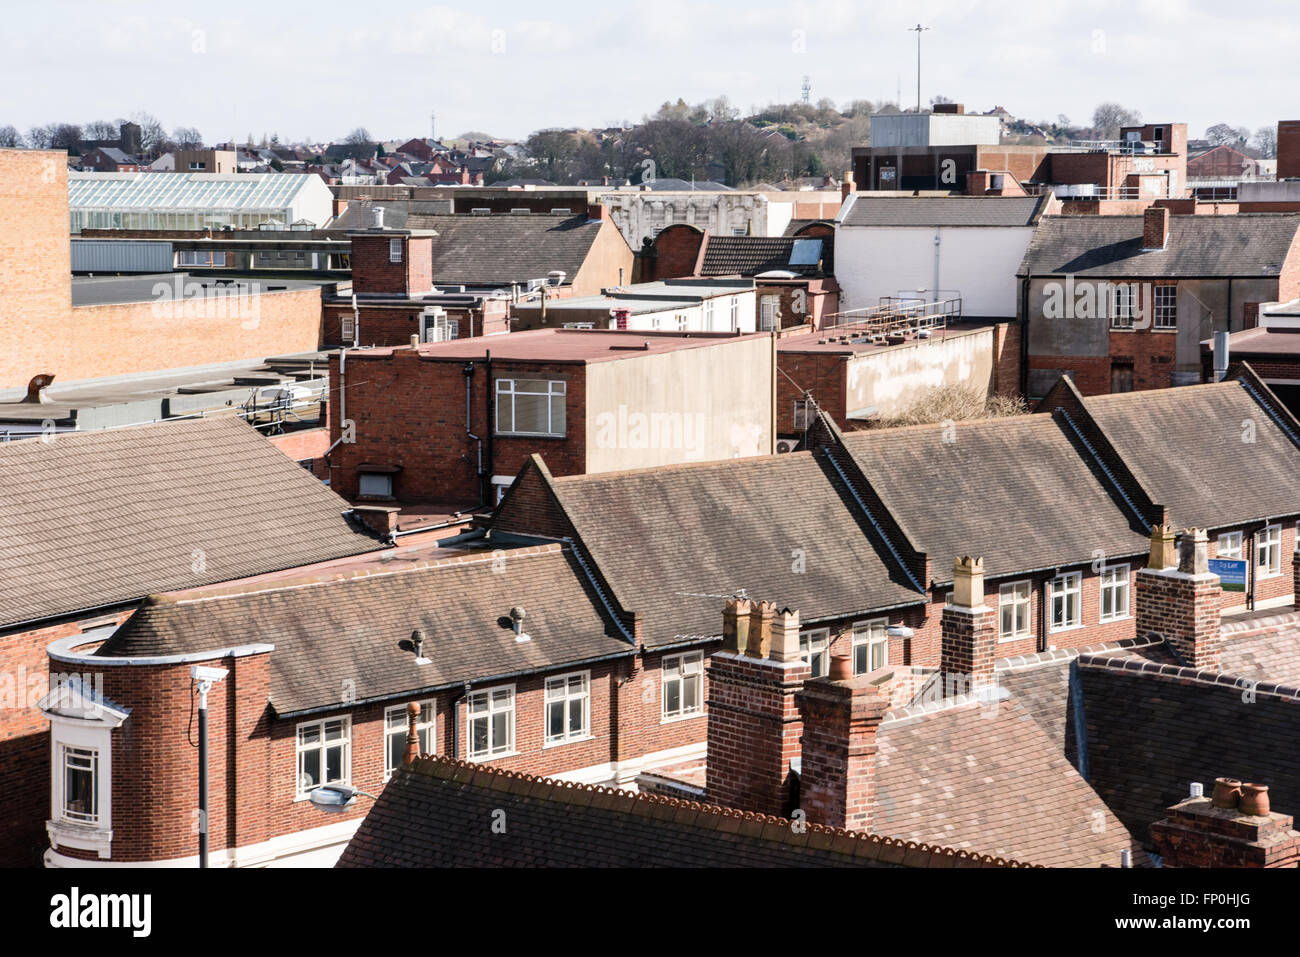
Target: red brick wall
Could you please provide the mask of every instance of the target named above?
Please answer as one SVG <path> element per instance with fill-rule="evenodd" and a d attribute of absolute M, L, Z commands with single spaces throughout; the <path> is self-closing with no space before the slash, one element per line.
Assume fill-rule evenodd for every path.
<path fill-rule="evenodd" d="M 389 293 L 399 295 L 411 295 L 427 293 L 432 289 L 432 237 L 411 235 L 397 232 L 377 232 L 372 235 L 357 233 L 350 236 L 353 289 L 358 293 Z M 402 260 L 397 263 L 391 262 L 389 242 L 394 239 L 400 240 L 402 248 Z"/>
<path fill-rule="evenodd" d="M 707 234 L 692 226 L 684 224 L 673 224 L 661 231 L 655 239 L 654 246 L 656 253 L 650 275 L 644 276 L 642 281 L 647 281 L 694 276 L 702 245 L 706 240 Z"/>
<path fill-rule="evenodd" d="M 1282 179 L 1300 177 L 1300 120 L 1279 121 L 1277 133 L 1277 179 Z"/>
<path fill-rule="evenodd" d="M 420 317 L 427 304 L 416 303 L 388 306 L 359 304 L 360 328 L 359 343 L 363 346 L 395 347 L 409 345 L 411 336 L 420 334 Z M 483 309 L 445 308 L 448 319 L 458 321 L 457 338 L 469 338 L 472 328 L 474 336 L 507 332 L 509 328 L 507 319 L 508 303 L 499 301 L 485 301 Z M 345 344 L 342 332 L 342 320 L 354 316 L 351 304 L 325 305 L 322 339 L 327 346 L 351 345 L 350 337 Z"/>
<path fill-rule="evenodd" d="M 794 402 L 803 398 L 803 390 L 811 391 L 819 406 L 827 412 L 842 429 L 848 428 L 847 421 L 845 370 L 848 364 L 846 356 L 838 354 L 804 353 L 789 352 L 778 349 L 778 368 L 782 374 L 777 376 L 777 432 L 791 435 L 794 431 Z"/>
<path fill-rule="evenodd" d="M 270 442 L 295 461 L 314 460 L 311 473 L 322 479 L 328 477 L 324 461 L 324 456 L 330 445 L 329 430 L 324 427 L 310 429 L 306 429 L 268 437 Z"/>
<path fill-rule="evenodd" d="M 1008 322 L 996 325 L 994 333 L 994 351 L 993 390 L 995 394 L 1010 396 L 1020 394 L 1021 344 L 1022 328 L 1019 322 Z"/>
<path fill-rule="evenodd" d="M 466 434 L 464 361 L 426 361 L 407 348 L 383 355 L 349 352 L 346 414 L 355 424 L 355 443 L 340 443 L 331 454 L 332 488 L 350 499 L 358 495 L 358 466 L 364 463 L 401 466 L 393 481 L 394 496 L 403 503 L 479 501 L 480 483 L 476 471 L 479 445 Z M 486 459 L 488 441 L 486 366 L 476 361 L 471 384 L 471 431 L 484 440 L 484 466 L 490 475 L 515 475 L 532 452 L 540 452 L 554 475 L 582 474 L 586 466 L 586 410 L 584 365 L 572 363 L 493 362 L 493 380 L 508 378 L 560 379 L 566 381 L 566 438 L 496 436 L 492 440 L 492 461 Z M 330 357 L 331 408 L 340 410 L 338 390 L 341 386 L 337 354 Z M 337 415 L 331 414 L 331 443 L 340 439 L 342 427 Z"/>

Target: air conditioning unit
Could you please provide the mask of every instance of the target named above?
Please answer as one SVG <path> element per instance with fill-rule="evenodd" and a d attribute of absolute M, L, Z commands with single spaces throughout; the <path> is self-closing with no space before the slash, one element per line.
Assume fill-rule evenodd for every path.
<path fill-rule="evenodd" d="M 781 454 L 796 451 L 800 441 L 796 439 L 777 439 L 775 445 L 776 453 Z"/>

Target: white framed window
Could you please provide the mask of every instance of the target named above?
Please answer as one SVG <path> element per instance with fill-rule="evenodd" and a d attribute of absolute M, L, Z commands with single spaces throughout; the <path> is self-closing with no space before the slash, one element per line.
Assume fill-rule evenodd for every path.
<path fill-rule="evenodd" d="M 800 652 L 802 659 L 811 669 L 811 677 L 815 678 L 827 675 L 829 671 L 829 652 L 830 638 L 829 629 L 816 629 L 800 633 Z"/>
<path fill-rule="evenodd" d="M 714 331 L 715 304 L 713 299 L 707 299 L 704 303 L 704 331 Z"/>
<path fill-rule="evenodd" d="M 855 675 L 865 674 L 888 665 L 888 637 L 887 633 L 888 623 L 887 618 L 853 623 L 853 658 Z"/>
<path fill-rule="evenodd" d="M 390 238 L 389 247 L 389 257 L 390 263 L 402 263 L 402 240 L 399 238 Z"/>
<path fill-rule="evenodd" d="M 1240 530 L 1220 534 L 1217 539 L 1216 557 L 1222 559 L 1242 560 L 1243 534 Z"/>
<path fill-rule="evenodd" d="M 799 399 L 794 401 L 793 410 L 793 428 L 797 431 L 807 430 L 811 425 L 815 407 L 812 400 Z"/>
<path fill-rule="evenodd" d="M 1006 641 L 1024 638 L 1030 636 L 1031 608 L 1031 584 L 1028 580 L 999 585 L 999 640 Z"/>
<path fill-rule="evenodd" d="M 384 781 L 388 780 L 397 767 L 401 766 L 405 756 L 408 721 L 406 704 L 385 708 L 385 762 Z M 421 755 L 436 754 L 436 713 L 434 700 L 419 701 L 420 710 L 417 720 L 416 729 Z"/>
<path fill-rule="evenodd" d="M 297 755 L 297 797 L 304 798 L 316 787 L 327 784 L 350 783 L 350 744 L 351 718 L 345 716 L 298 724 L 297 729 L 296 751 Z"/>
<path fill-rule="evenodd" d="M 1073 572 L 1058 576 L 1050 582 L 1051 608 L 1051 631 L 1058 631 L 1081 626 L 1081 573 Z"/>
<path fill-rule="evenodd" d="M 583 672 L 547 678 L 545 685 L 545 738 L 547 746 L 590 738 L 590 672 Z"/>
<path fill-rule="evenodd" d="M 1111 293 L 1111 327 L 1117 329 L 1132 329 L 1137 303 L 1137 284 L 1125 283 L 1119 283 L 1112 286 Z"/>
<path fill-rule="evenodd" d="M 703 655 L 701 651 L 664 658 L 662 668 L 662 716 L 665 721 L 701 714 L 703 710 Z"/>
<path fill-rule="evenodd" d="M 500 434 L 541 435 L 563 437 L 565 433 L 565 407 L 566 383 L 561 380 L 517 379 L 499 379 L 496 384 L 496 432 Z"/>
<path fill-rule="evenodd" d="M 392 473 L 373 473 L 361 472 L 359 476 L 359 495 L 365 497 L 373 497 L 392 498 Z"/>
<path fill-rule="evenodd" d="M 729 301 L 730 309 L 730 322 L 729 329 L 733 331 L 739 329 L 739 314 L 740 310 L 739 303 L 739 297 L 731 297 Z"/>
<path fill-rule="evenodd" d="M 780 296 L 763 296 L 760 301 L 760 331 L 771 331 L 780 329 Z"/>
<path fill-rule="evenodd" d="M 1100 622 L 1108 622 L 1127 618 L 1129 614 L 1130 569 L 1128 564 L 1103 567 L 1100 576 Z"/>
<path fill-rule="evenodd" d="M 479 759 L 510 754 L 515 750 L 515 689 L 513 685 L 483 690 L 470 694 L 467 701 L 468 720 L 467 731 L 469 738 L 468 754 L 471 759 Z"/>
<path fill-rule="evenodd" d="M 214 267 L 224 267 L 226 263 L 226 253 L 212 250 L 181 250 L 177 252 L 178 260 L 178 265 L 183 266 L 209 268 Z"/>
<path fill-rule="evenodd" d="M 64 744 L 59 747 L 61 757 L 59 803 L 59 819 L 72 824 L 95 826 L 100 824 L 99 790 L 100 786 L 99 749 Z"/>
<path fill-rule="evenodd" d="M 593 329 L 595 325 L 591 322 L 567 322 L 563 324 L 563 328 L 568 329 Z"/>
<path fill-rule="evenodd" d="M 1177 329 L 1177 287 L 1172 285 L 1158 285 L 1153 287 L 1153 328 L 1158 329 Z"/>
<path fill-rule="evenodd" d="M 1272 525 L 1256 533 L 1254 542 L 1256 558 L 1255 562 L 1257 579 L 1276 577 L 1281 574 L 1281 525 Z"/>

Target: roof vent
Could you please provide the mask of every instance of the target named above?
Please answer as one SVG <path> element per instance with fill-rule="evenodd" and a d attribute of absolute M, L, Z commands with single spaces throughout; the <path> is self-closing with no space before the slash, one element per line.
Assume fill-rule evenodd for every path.
<path fill-rule="evenodd" d="M 417 628 L 411 634 L 410 640 L 416 657 L 416 664 L 429 664 L 431 660 L 423 655 L 423 648 L 425 641 L 425 635 L 423 631 Z"/>
<path fill-rule="evenodd" d="M 383 230 L 384 226 L 384 216 L 385 208 L 381 206 L 376 206 L 372 208 L 373 218 L 373 225 L 375 229 Z"/>
<path fill-rule="evenodd" d="M 510 608 L 510 613 L 511 625 L 515 635 L 516 642 L 521 643 L 526 642 L 531 640 L 530 636 L 523 630 L 523 621 L 525 617 L 525 612 L 522 607 L 517 606 Z"/>

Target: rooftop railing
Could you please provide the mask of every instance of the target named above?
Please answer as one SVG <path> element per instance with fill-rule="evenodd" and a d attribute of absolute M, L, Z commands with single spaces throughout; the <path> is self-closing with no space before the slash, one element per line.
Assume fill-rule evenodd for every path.
<path fill-rule="evenodd" d="M 961 317 L 962 299 L 958 297 L 929 300 L 914 297 L 882 296 L 879 305 L 829 314 L 823 323 L 823 331 L 828 335 L 858 338 L 863 337 L 914 336 L 920 333 L 928 334 L 945 330 L 948 322 Z"/>

